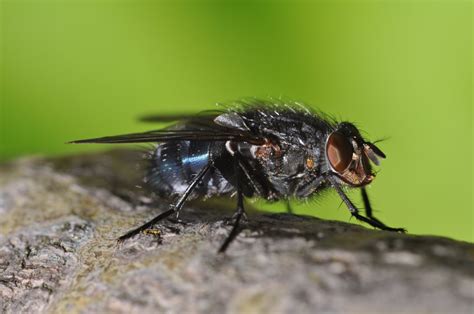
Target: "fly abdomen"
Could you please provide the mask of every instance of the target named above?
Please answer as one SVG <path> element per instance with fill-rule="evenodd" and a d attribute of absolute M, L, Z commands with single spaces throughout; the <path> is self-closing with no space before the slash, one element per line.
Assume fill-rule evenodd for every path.
<path fill-rule="evenodd" d="M 159 144 L 157 147 L 153 157 L 152 164 L 148 177 L 148 181 L 159 195 L 166 196 L 182 194 L 192 180 L 194 176 L 210 162 L 210 148 L 213 143 L 202 141 L 177 141 Z M 231 187 L 228 183 L 216 169 L 211 168 L 201 181 L 192 194 L 198 196 L 207 196 L 224 193 Z"/>
<path fill-rule="evenodd" d="M 210 143 L 208 142 L 193 141 L 193 142 L 188 141 L 186 142 L 179 142 L 181 147 L 179 150 L 183 173 L 184 173 L 186 178 L 190 180 L 190 176 L 195 174 L 199 172 L 202 168 L 208 164 L 210 156 L 209 153 Z"/>

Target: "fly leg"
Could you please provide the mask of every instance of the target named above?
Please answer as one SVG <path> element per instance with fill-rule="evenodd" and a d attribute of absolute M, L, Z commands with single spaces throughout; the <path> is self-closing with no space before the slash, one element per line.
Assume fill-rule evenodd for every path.
<path fill-rule="evenodd" d="M 387 226 L 377 219 L 372 216 L 370 204 L 369 205 L 368 218 L 360 214 L 357 208 L 347 196 L 343 191 L 338 183 L 332 178 L 328 175 L 328 179 L 341 198 L 348 208 L 351 213 L 355 218 L 368 224 L 376 228 L 383 230 L 401 232 L 406 231 L 402 228 L 392 228 Z"/>
<path fill-rule="evenodd" d="M 232 230 L 231 231 L 224 242 L 219 249 L 217 253 L 224 253 L 230 244 L 236 237 L 240 231 L 240 227 L 239 229 L 241 219 L 246 216 L 244 208 L 243 194 L 240 179 L 240 165 L 236 156 L 234 159 L 234 165 L 236 177 L 237 193 L 237 207 L 235 213 L 232 218 L 233 222 Z"/>
<path fill-rule="evenodd" d="M 243 204 L 243 195 L 241 191 L 240 190 L 237 194 L 238 201 L 237 202 L 237 208 L 235 213 L 233 216 L 233 220 L 234 220 L 231 232 L 229 234 L 224 242 L 221 246 L 218 251 L 220 253 L 224 253 L 230 244 L 236 237 L 240 231 L 240 222 L 242 218 L 245 214 L 245 212 Z"/>
<path fill-rule="evenodd" d="M 361 193 L 363 200 L 365 209 L 366 217 L 376 222 L 380 225 L 384 226 L 383 230 L 393 231 L 398 232 L 405 232 L 407 231 L 403 228 L 394 228 L 387 226 L 382 222 L 380 220 L 373 216 L 372 208 L 369 199 L 367 192 L 365 187 L 361 187 Z"/>
<path fill-rule="evenodd" d="M 163 219 L 168 217 L 174 213 L 179 213 L 179 212 L 183 205 L 186 200 L 200 181 L 211 167 L 211 164 L 208 164 L 193 178 L 191 182 L 188 186 L 185 191 L 178 200 L 175 205 L 172 205 L 170 209 L 160 214 L 149 221 L 138 227 L 130 231 L 118 238 L 118 241 L 121 242 L 138 234 L 152 226 Z"/>

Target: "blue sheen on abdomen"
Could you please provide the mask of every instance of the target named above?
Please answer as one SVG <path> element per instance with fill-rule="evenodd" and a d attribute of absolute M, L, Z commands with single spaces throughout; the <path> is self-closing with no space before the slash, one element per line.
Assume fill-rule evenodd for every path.
<path fill-rule="evenodd" d="M 187 145 L 183 145 L 183 148 L 180 155 L 182 163 L 182 167 L 186 174 L 190 176 L 197 173 L 208 164 L 209 160 L 209 143 L 205 142 L 186 142 Z"/>
<path fill-rule="evenodd" d="M 178 141 L 162 143 L 158 145 L 155 152 L 153 162 L 147 177 L 149 183 L 158 194 L 164 197 L 169 197 L 173 195 L 180 195 L 184 193 L 189 184 L 192 180 L 210 161 L 210 149 L 213 143 L 200 141 Z M 232 185 L 224 179 L 221 173 L 212 167 L 196 187 L 190 197 L 219 195 L 217 194 L 230 193 L 234 190 Z"/>
<path fill-rule="evenodd" d="M 184 167 L 189 167 L 189 169 L 193 172 L 197 172 L 205 166 L 208 162 L 208 155 L 207 153 L 203 153 L 203 154 L 195 156 L 190 156 L 183 158 L 182 162 Z"/>
<path fill-rule="evenodd" d="M 204 142 L 176 141 L 178 142 L 172 142 L 159 144 L 155 153 L 155 160 L 148 177 L 150 182 L 161 194 L 174 193 L 182 193 L 191 181 L 193 177 L 207 165 L 209 161 L 209 151 L 210 143 Z M 203 178 L 202 182 L 207 182 L 210 177 L 210 173 Z"/>

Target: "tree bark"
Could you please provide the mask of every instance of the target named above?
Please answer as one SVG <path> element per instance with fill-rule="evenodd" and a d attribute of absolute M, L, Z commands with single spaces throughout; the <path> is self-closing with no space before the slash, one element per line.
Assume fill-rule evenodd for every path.
<path fill-rule="evenodd" d="M 224 218 L 231 217 L 235 201 L 209 201 L 186 204 L 180 216 L 181 222 L 166 220 L 151 230 L 118 244 L 116 238 L 167 208 L 171 200 L 155 199 L 142 182 L 144 162 L 138 152 L 121 150 L 103 153 L 57 158 L 25 158 L 0 165 L 0 312 L 69 313 L 302 313 L 472 313 L 474 306 L 474 245 L 436 236 L 417 236 L 372 230 L 357 225 L 288 214 L 272 214 L 253 210 L 249 212 L 249 221 L 224 255 L 216 253 L 231 228 Z"/>

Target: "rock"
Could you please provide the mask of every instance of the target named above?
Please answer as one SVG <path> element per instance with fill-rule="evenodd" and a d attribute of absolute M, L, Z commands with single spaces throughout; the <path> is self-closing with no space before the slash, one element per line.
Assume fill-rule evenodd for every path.
<path fill-rule="evenodd" d="M 231 216 L 235 202 L 220 200 L 187 204 L 180 217 L 182 222 L 164 221 L 150 231 L 118 244 L 117 237 L 168 207 L 170 200 L 155 199 L 142 183 L 143 167 L 136 167 L 140 160 L 140 153 L 122 150 L 105 153 L 48 159 L 40 158 L 26 158 L 0 165 L 0 312 L 5 313 L 31 312 L 144 313 L 377 313 L 472 313 L 474 306 L 474 245 L 435 236 L 417 236 L 370 230 L 356 225 L 287 214 L 273 214 L 250 210 L 249 222 L 224 255 L 215 253 L 231 228 L 223 218 Z"/>

